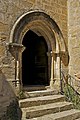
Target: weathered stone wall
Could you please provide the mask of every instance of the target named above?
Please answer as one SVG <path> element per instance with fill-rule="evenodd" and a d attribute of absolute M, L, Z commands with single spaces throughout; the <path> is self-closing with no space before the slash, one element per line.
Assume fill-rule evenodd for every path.
<path fill-rule="evenodd" d="M 80 0 L 68 0 L 68 33 L 69 39 L 68 37 L 69 40 L 68 45 L 70 58 L 69 67 L 69 73 L 72 75 L 79 73 L 80 73 Z"/>
<path fill-rule="evenodd" d="M 69 66 L 69 74 L 70 74 L 75 77 L 72 82 L 75 89 L 80 93 L 80 0 L 68 0 L 68 46 L 70 59 Z"/>
<path fill-rule="evenodd" d="M 10 54 L 9 50 L 7 46 L 7 42 L 8 44 L 10 41 L 9 39 L 11 30 L 15 22 L 22 14 L 28 12 L 26 11 L 38 9 L 43 10 L 46 14 L 50 15 L 50 17 L 54 19 L 60 28 L 65 39 L 66 43 L 68 43 L 67 38 L 67 0 L 0 0 L 0 68 L 1 72 L 0 76 L 1 75 L 5 76 L 5 81 L 8 81 L 12 83 L 11 81 L 15 79 L 15 60 L 13 56 L 12 58 L 11 52 Z M 11 89 L 10 85 L 9 83 L 8 87 L 6 82 L 5 87 L 3 82 L 1 82 L 0 85 L 0 87 L 3 86 L 5 90 L 4 89 L 5 93 L 5 95 L 4 93 L 3 91 L 2 94 L 0 90 L 0 92 L 3 96 L 3 93 L 4 95 L 4 96 L 8 94 L 10 101 L 12 97 L 13 100 L 14 92 L 10 92 L 9 90 Z M 0 77 L 0 81 L 4 81 L 4 77 Z M 7 92 L 9 91 L 9 95 Z M 6 90 L 8 91 L 5 91 Z"/>
<path fill-rule="evenodd" d="M 6 1 L 0 0 L 0 66 L 2 69 L 2 71 L 5 75 L 7 80 L 10 81 L 13 79 L 13 81 L 15 76 L 14 59 L 8 51 L 7 44 L 7 43 L 11 42 L 9 40 L 10 34 L 12 27 L 17 19 L 24 13 L 32 9 L 34 10 L 35 9 L 39 9 L 43 10 L 46 14 L 50 15 L 50 17 L 54 19 L 60 28 L 65 39 L 65 40 L 67 44 L 67 0 L 4 0 Z"/>

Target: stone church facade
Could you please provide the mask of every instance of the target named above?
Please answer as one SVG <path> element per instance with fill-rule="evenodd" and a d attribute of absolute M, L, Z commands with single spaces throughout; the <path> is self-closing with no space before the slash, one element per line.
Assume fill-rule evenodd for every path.
<path fill-rule="evenodd" d="M 65 74 L 69 73 L 73 76 L 78 73 L 79 73 L 80 69 L 80 65 L 79 67 L 80 61 L 80 42 L 79 38 L 80 34 L 80 27 L 79 23 L 80 17 L 80 1 L 78 0 L 4 0 L 6 1 L 0 0 L 0 96 L 5 96 L 9 98 L 10 102 L 15 98 L 15 93 L 16 95 L 27 86 L 34 86 L 39 85 L 48 86 L 52 89 L 56 89 L 60 92 L 60 85 L 61 73 L 62 69 L 65 73 Z"/>

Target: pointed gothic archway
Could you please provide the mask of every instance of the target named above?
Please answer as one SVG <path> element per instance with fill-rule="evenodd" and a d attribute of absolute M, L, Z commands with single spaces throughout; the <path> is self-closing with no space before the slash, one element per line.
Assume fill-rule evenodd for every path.
<path fill-rule="evenodd" d="M 24 51 L 22 51 L 25 45 L 23 43 L 25 35 L 27 34 L 29 30 L 33 31 L 37 36 L 35 37 L 44 36 L 42 37 L 46 40 L 43 40 L 47 43 L 44 46 L 47 46 L 47 48 L 45 51 L 47 52 L 48 60 L 48 75 L 49 83 L 50 87 L 52 85 L 53 87 L 54 78 L 57 77 L 58 79 L 60 81 L 60 64 L 61 58 L 63 62 L 64 61 L 64 57 L 62 57 L 63 55 L 67 58 L 68 54 L 65 53 L 68 53 L 66 45 L 62 34 L 58 26 L 54 20 L 48 15 L 42 11 L 34 10 L 36 11 L 31 11 L 24 14 L 19 18 L 18 19 L 15 23 L 11 31 L 10 38 L 10 42 L 9 47 L 10 45 L 10 50 L 14 56 L 16 61 L 16 66 L 17 71 L 15 75 L 15 81 L 16 81 L 20 80 L 18 81 L 22 84 L 19 86 L 22 86 L 25 82 L 22 81 L 23 71 L 23 65 L 22 58 L 23 60 L 22 53 Z M 68 58 L 65 63 L 68 65 Z M 60 87 L 60 82 L 59 83 L 58 84 Z M 25 48 L 26 50 L 27 52 L 27 48 Z M 38 54 L 39 56 L 39 51 Z M 24 54 L 23 56 L 25 56 Z M 38 48 L 37 49 L 38 51 Z"/>

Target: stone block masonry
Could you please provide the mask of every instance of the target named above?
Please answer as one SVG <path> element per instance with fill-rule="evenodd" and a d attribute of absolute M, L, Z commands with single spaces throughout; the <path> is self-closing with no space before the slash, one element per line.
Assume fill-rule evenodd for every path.
<path fill-rule="evenodd" d="M 68 46 L 70 58 L 69 67 L 69 74 L 70 74 L 76 78 L 75 75 L 75 74 L 79 74 L 80 72 L 80 0 L 68 0 Z M 80 92 L 80 79 L 77 78 L 76 82 L 74 79 L 73 83 L 76 90 L 78 90 L 79 94 Z"/>
<path fill-rule="evenodd" d="M 9 40 L 10 34 L 12 27 L 17 19 L 24 13 L 25 13 L 30 10 L 33 9 L 33 10 L 38 9 L 43 10 L 46 14 L 50 15 L 50 17 L 54 19 L 60 28 L 62 32 L 65 39 L 66 43 L 68 43 L 67 36 L 67 0 L 19 0 L 15 1 L 17 0 L 11 0 L 13 1 L 9 0 L 3 1 L 1 0 L 0 3 L 0 47 L 1 45 L 0 50 L 0 61 L 3 61 L 3 59 L 8 58 L 8 61 L 3 63 L 4 62 L 0 62 L 0 66 L 5 66 L 1 68 L 4 74 L 6 75 L 7 79 L 10 79 L 9 75 L 7 75 L 8 71 L 10 71 L 10 73 L 13 77 L 13 80 L 15 76 L 14 75 L 14 64 L 13 64 L 15 60 L 13 59 L 15 58 L 12 58 L 10 53 L 6 54 L 7 53 L 6 44 L 10 42 Z M 6 68 L 8 69 L 4 68 L 7 65 L 12 66 L 12 68 L 8 67 Z M 10 70 L 11 69 L 13 70 Z"/>
<path fill-rule="evenodd" d="M 37 9 L 41 10 L 50 16 L 57 24 L 61 30 L 64 38 L 65 38 L 66 45 L 68 43 L 67 30 L 67 0 L 0 0 L 0 70 L 2 74 L 0 74 L 1 75 L 5 76 L 5 78 L 0 76 L 0 81 L 4 81 L 5 80 L 10 82 L 11 84 L 13 79 L 14 81 L 15 77 L 15 60 L 14 58 L 9 51 L 7 47 L 7 43 L 11 42 L 10 41 L 10 36 L 11 30 L 15 22 L 22 14 L 26 13 L 31 10 L 33 10 L 33 11 Z M 2 87 L 6 89 L 1 91 L 0 90 L 0 94 L 4 96 L 8 94 L 10 100 L 12 100 L 14 97 L 14 92 L 10 92 L 9 89 L 10 88 L 11 90 L 10 83 L 8 87 L 6 82 L 5 87 L 3 83 L 0 83 L 0 86 L 4 86 Z M 5 95 L 4 93 L 5 90 Z"/>
<path fill-rule="evenodd" d="M 68 45 L 70 57 L 69 71 L 71 75 L 72 73 L 73 75 L 79 72 L 80 72 L 80 0 L 69 0 L 68 3 L 68 32 L 69 40 Z"/>

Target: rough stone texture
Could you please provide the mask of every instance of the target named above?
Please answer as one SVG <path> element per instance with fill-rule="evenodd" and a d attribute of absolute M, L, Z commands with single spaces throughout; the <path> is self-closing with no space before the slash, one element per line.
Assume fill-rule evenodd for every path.
<path fill-rule="evenodd" d="M 51 120 L 71 120 L 69 119 L 74 120 L 78 120 L 76 119 L 80 117 L 79 113 L 80 115 L 80 111 L 78 110 L 74 110 L 76 109 L 72 110 L 74 109 L 66 111 L 65 111 L 53 114 L 45 115 L 40 117 L 29 119 L 32 120 L 48 120 L 46 119 Z M 26 119 L 21 119 L 24 120 Z M 27 120 L 28 120 L 28 119 L 27 118 Z M 80 120 L 80 119 L 79 118 L 79 120 Z"/>
<path fill-rule="evenodd" d="M 69 37 L 68 42 L 68 46 L 70 58 L 69 67 L 69 73 L 74 76 L 74 75 L 79 73 L 80 71 L 80 0 L 68 0 L 68 35 Z M 80 83 L 79 82 L 80 80 L 78 80 L 77 82 L 76 80 L 76 85 L 78 85 L 78 87 Z"/>
<path fill-rule="evenodd" d="M 80 62 L 80 0 L 75 1 L 77 0 L 69 0 L 68 3 L 68 32 L 69 40 L 68 45 L 70 58 L 69 69 L 70 74 L 74 74 L 73 75 L 78 73 L 79 71 L 80 73 L 80 64 L 79 66 Z"/>
<path fill-rule="evenodd" d="M 12 89 L 12 88 L 6 79 L 6 78 L 0 69 L 0 119 L 2 120 L 1 117 L 2 116 L 5 114 L 7 107 L 8 105 L 9 107 L 9 105 L 13 99 L 14 101 L 15 99 L 16 98 L 13 90 Z"/>
<path fill-rule="evenodd" d="M 11 42 L 9 40 L 11 30 L 16 20 L 24 13 L 25 13 L 30 10 L 33 9 L 33 10 L 38 9 L 43 10 L 46 14 L 50 15 L 50 17 L 54 19 L 60 28 L 67 44 L 68 40 L 67 42 L 67 0 L 4 0 L 6 1 L 0 0 L 0 67 L 2 70 L 2 71 L 6 77 L 6 78 L 9 82 L 10 79 L 14 79 L 15 77 L 15 68 L 14 70 L 15 64 L 15 60 L 11 55 L 8 50 L 7 46 L 7 43 Z"/>
<path fill-rule="evenodd" d="M 73 104 L 67 101 L 66 103 L 64 98 L 63 100 L 64 96 L 63 95 L 59 95 L 59 94 L 57 95 L 51 95 L 36 97 L 35 96 L 32 98 L 28 98 L 21 100 L 19 100 L 19 105 L 21 106 L 22 114 L 22 120 L 28 119 L 31 120 L 49 120 L 47 119 L 52 120 L 76 120 L 76 118 L 80 118 L 80 110 L 78 110 L 74 109 Z"/>
<path fill-rule="evenodd" d="M 10 89 L 12 89 L 9 83 L 9 87 L 7 81 L 8 81 L 12 84 L 12 80 L 16 79 L 15 78 L 15 61 L 14 56 L 13 58 L 10 52 L 9 53 L 9 49 L 6 44 L 10 42 L 10 33 L 13 26 L 16 20 L 23 14 L 31 10 L 33 10 L 38 9 L 43 11 L 51 17 L 57 24 L 61 30 L 62 33 L 66 43 L 66 45 L 68 45 L 69 54 L 70 58 L 69 67 L 69 73 L 72 75 L 76 74 L 80 72 L 80 39 L 79 41 L 80 37 L 80 0 L 4 0 L 0 0 L 0 95 L 4 96 L 7 95 L 8 95 L 10 99 L 13 98 L 14 94 L 14 92 L 10 92 Z M 79 80 L 78 79 L 75 83 L 76 86 L 80 84 Z M 63 67 L 65 72 L 67 71 L 67 68 L 62 65 L 62 69 Z M 68 12 L 68 20 L 67 17 L 67 10 Z M 13 86 L 15 90 L 15 85 L 13 85 Z M 68 24 L 68 29 L 67 27 Z M 68 3 L 66 2 L 68 1 Z M 5 80 L 5 84 L 4 82 Z M 4 91 L 3 89 L 4 87 Z"/>
<path fill-rule="evenodd" d="M 68 42 L 67 37 L 67 0 L 0 0 L 0 72 L 1 70 L 0 79 L 0 86 L 1 92 L 0 90 L 0 94 L 8 95 L 10 99 L 13 98 L 14 94 L 14 92 L 11 92 L 10 89 L 12 89 L 9 83 L 9 86 L 6 85 L 8 84 L 7 81 L 10 81 L 11 85 L 12 83 L 11 81 L 15 79 L 15 60 L 12 56 L 8 49 L 7 44 L 7 43 L 11 42 L 9 40 L 11 30 L 16 20 L 24 13 L 25 13 L 30 10 L 33 9 L 33 10 L 38 9 L 43 10 L 46 14 L 50 15 L 50 17 L 54 19 L 60 28 L 65 39 L 67 45 Z M 2 85 L 4 89 L 3 91 L 2 89 Z M 5 79 L 4 78 L 3 76 L 5 76 Z M 5 80 L 5 83 L 3 83 L 4 81 Z"/>

